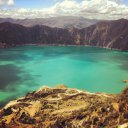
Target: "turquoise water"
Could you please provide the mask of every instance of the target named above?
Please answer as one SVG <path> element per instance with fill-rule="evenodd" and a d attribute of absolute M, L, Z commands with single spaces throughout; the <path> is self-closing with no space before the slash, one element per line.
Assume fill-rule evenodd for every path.
<path fill-rule="evenodd" d="M 118 93 L 125 87 L 128 86 L 128 84 L 121 82 L 128 79 L 128 52 L 113 51 L 106 49 L 95 48 L 91 47 L 75 46 L 68 47 L 64 46 L 59 47 L 55 46 L 22 46 L 24 47 L 19 47 L 4 49 L 0 49 L 0 102 L 1 104 L 10 100 L 21 96 L 30 91 L 37 89 L 43 85 L 54 86 L 60 84 L 64 84 L 70 87 L 87 90 L 87 91 L 94 92 Z"/>

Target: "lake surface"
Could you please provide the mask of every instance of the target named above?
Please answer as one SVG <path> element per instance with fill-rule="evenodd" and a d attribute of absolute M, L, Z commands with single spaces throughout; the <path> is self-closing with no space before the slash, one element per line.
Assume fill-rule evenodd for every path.
<path fill-rule="evenodd" d="M 96 48 L 92 47 L 76 46 L 69 46 L 71 47 L 61 46 L 23 46 L 19 47 L 4 49 L 0 49 L 0 105 L 1 105 L 10 100 L 22 96 L 28 92 L 39 88 L 43 85 L 54 86 L 60 84 L 64 84 L 70 87 L 74 88 L 83 89 L 92 92 L 120 93 L 124 87 L 128 86 L 128 84 L 121 82 L 128 79 L 128 52 L 112 51 L 112 50 Z"/>

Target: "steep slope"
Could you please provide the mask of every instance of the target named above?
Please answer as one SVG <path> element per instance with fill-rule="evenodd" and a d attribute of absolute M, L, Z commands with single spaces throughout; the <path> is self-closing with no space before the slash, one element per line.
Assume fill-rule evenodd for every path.
<path fill-rule="evenodd" d="M 0 42 L 3 43 L 7 44 L 7 46 L 14 46 L 19 44 L 20 46 L 20 44 L 29 43 L 31 42 L 31 37 L 29 32 L 29 28 L 24 27 L 20 25 L 14 24 L 12 24 L 8 22 L 3 22 L 5 23 L 1 23 L 0 26 Z"/>
<path fill-rule="evenodd" d="M 39 25 L 32 27 L 24 27 L 20 25 L 16 24 L 14 24 L 7 22 L 5 22 L 0 24 L 0 42 L 1 46 L 3 44 L 7 46 L 12 46 L 26 44 L 33 44 L 31 43 L 37 44 L 35 43 L 42 44 L 73 44 L 75 41 L 75 36 L 74 36 L 66 29 L 56 28 L 52 28 L 45 26 L 39 26 Z"/>
<path fill-rule="evenodd" d="M 53 88 L 45 87 L 44 87 L 38 90 L 27 94 L 26 96 L 11 102 L 7 104 L 4 108 L 0 110 L 0 128 L 102 128 L 100 127 L 109 128 L 127 128 L 128 126 L 128 99 L 127 95 L 128 93 L 128 89 L 125 89 L 122 94 L 115 95 L 111 95 L 100 93 L 95 94 L 84 91 L 81 91 L 76 89 L 66 88 L 65 86 L 61 85 L 58 87 Z"/>
<path fill-rule="evenodd" d="M 31 27 L 37 25 L 43 25 L 51 27 L 64 28 L 69 28 L 73 27 L 81 29 L 81 28 L 85 28 L 94 24 L 100 21 L 98 20 L 92 19 L 88 19 L 81 17 L 74 17 L 65 16 L 61 17 L 57 17 L 45 18 L 27 19 L 18 19 L 4 18 L 0 18 L 0 23 L 7 22 L 9 22 L 21 25 L 28 27 Z"/>
<path fill-rule="evenodd" d="M 113 48 L 118 49 L 124 50 L 128 50 L 128 20 L 122 19 L 119 20 L 106 22 L 101 22 L 84 29 L 81 30 L 81 34 L 82 40 L 86 41 L 85 42 L 85 44 L 99 47 Z"/>

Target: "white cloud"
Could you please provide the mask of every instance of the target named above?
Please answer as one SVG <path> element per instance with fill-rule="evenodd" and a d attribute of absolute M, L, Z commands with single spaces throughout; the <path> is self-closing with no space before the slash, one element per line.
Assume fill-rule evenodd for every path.
<path fill-rule="evenodd" d="M 128 6 L 124 5 L 122 2 L 122 0 L 83 0 L 83 1 L 78 3 L 76 0 L 66 0 L 60 1 L 62 0 L 57 0 L 57 1 L 52 7 L 39 9 L 25 9 L 25 8 L 6 10 L 8 9 L 1 9 L 0 12 L 0 17 L 4 17 L 21 18 L 43 18 L 48 17 L 65 16 L 80 16 L 88 18 L 101 19 L 115 19 L 124 18 L 128 18 L 127 13 L 128 15 Z M 11 0 L 7 0 L 8 5 L 13 5 L 15 1 Z M 2 0 L 0 0 L 0 4 Z"/>
<path fill-rule="evenodd" d="M 14 5 L 14 0 L 8 0 L 7 3 L 7 5 L 12 6 L 10 5 Z"/>

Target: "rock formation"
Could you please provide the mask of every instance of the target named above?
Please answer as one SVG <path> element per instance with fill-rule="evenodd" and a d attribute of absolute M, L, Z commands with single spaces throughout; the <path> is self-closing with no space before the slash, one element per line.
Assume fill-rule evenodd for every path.
<path fill-rule="evenodd" d="M 3 108 L 0 111 L 0 128 L 104 128 L 128 128 L 128 88 L 127 88 L 120 94 L 110 94 L 96 93 L 96 94 L 69 88 L 66 87 L 62 85 L 54 88 L 46 87 L 44 87 L 36 91 L 29 93 L 25 96 L 9 103 Z"/>
<path fill-rule="evenodd" d="M 0 26 L 0 43 L 1 41 L 0 47 L 3 47 L 2 43 L 7 47 L 19 45 L 28 44 L 32 44 L 51 45 L 85 45 L 101 47 L 109 48 L 114 49 L 124 50 L 128 50 L 128 20 L 122 19 L 114 21 L 104 21 L 83 29 L 79 29 L 75 28 L 74 27 L 65 29 L 59 28 L 51 28 L 47 26 L 35 25 L 37 26 L 29 27 L 25 27 L 17 24 L 13 24 L 8 22 L 1 23 Z"/>

